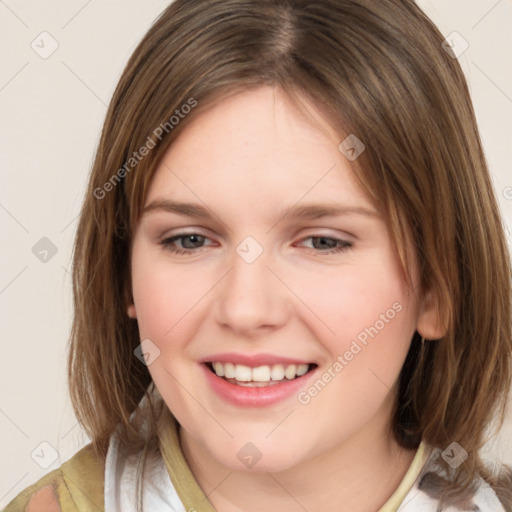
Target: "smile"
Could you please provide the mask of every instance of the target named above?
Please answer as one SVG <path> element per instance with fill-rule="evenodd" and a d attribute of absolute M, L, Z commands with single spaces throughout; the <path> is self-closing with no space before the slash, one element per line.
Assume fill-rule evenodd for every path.
<path fill-rule="evenodd" d="M 270 360 L 273 358 L 261 357 L 255 358 L 229 357 L 237 361 L 228 362 L 219 358 L 217 360 L 203 361 L 200 366 L 203 370 L 209 387 L 221 400 L 237 407 L 266 407 L 288 399 L 293 399 L 309 381 L 316 372 L 318 365 L 314 363 L 307 364 L 301 361 Z M 265 359 L 268 364 L 263 364 Z"/>
<path fill-rule="evenodd" d="M 207 363 L 211 371 L 228 382 L 236 385 L 250 387 L 260 387 L 276 385 L 282 382 L 293 380 L 307 373 L 314 365 L 310 364 L 285 364 L 263 365 L 254 367 L 238 364 L 218 362 Z"/>

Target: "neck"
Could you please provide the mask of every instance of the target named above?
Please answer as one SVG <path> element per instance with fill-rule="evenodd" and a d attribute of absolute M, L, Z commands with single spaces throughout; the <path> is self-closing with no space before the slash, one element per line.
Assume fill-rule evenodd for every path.
<path fill-rule="evenodd" d="M 326 512 L 374 512 L 382 507 L 397 488 L 410 465 L 415 453 L 399 447 L 383 421 L 380 427 L 380 435 L 376 435 L 375 422 L 371 426 L 360 431 L 349 439 L 316 457 L 305 460 L 300 464 L 281 472 L 256 472 L 234 471 L 221 465 L 191 439 L 180 429 L 182 449 L 193 474 L 215 509 L 222 512 L 250 512 L 264 510 L 278 510 L 285 512 L 312 510 L 322 510 Z"/>

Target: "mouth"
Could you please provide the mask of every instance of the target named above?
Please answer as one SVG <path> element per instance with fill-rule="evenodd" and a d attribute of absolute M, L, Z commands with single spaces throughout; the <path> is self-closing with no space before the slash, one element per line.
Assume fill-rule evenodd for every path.
<path fill-rule="evenodd" d="M 226 362 L 214 361 L 204 363 L 210 372 L 225 381 L 231 384 L 242 387 L 268 387 L 286 383 L 300 379 L 317 368 L 317 364 L 313 363 L 307 364 L 282 364 L 262 365 L 254 367 Z"/>

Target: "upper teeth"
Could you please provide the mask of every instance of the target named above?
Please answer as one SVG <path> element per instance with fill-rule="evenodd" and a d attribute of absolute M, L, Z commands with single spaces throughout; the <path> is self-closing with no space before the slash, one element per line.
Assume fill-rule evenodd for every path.
<path fill-rule="evenodd" d="M 301 376 L 308 372 L 309 364 L 300 364 L 298 365 L 292 364 L 285 366 L 278 364 L 270 366 L 266 365 L 252 368 L 244 365 L 235 365 L 231 363 L 213 362 L 212 365 L 215 372 L 219 377 L 233 378 L 238 381 L 247 382 L 253 381 L 257 382 L 278 381 L 283 380 L 285 377 L 291 380 L 297 376 Z"/>

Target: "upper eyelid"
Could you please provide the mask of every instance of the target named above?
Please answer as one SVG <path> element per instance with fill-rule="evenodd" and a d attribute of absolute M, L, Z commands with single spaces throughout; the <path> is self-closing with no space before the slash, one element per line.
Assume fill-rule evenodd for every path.
<path fill-rule="evenodd" d="M 298 229 L 287 229 L 285 232 L 287 236 L 296 237 L 298 232 L 306 231 L 313 234 L 306 235 L 309 236 L 326 236 L 336 238 L 343 237 L 347 237 L 351 239 L 358 239 L 357 235 L 351 232 L 353 230 L 346 230 L 326 225 L 322 226 L 309 226 L 305 225 Z M 212 236 L 214 237 L 219 236 L 224 237 L 224 233 L 215 233 L 210 227 L 204 226 L 193 226 L 189 227 L 179 227 L 164 229 L 166 230 L 159 229 L 157 233 L 170 233 L 167 235 L 156 235 L 160 238 L 170 238 L 179 235 L 185 236 L 188 235 L 196 234 L 210 238 Z M 331 233 L 325 233 L 322 231 L 330 229 Z M 341 234 L 332 233 L 334 231 L 341 232 Z M 291 234 L 293 231 L 294 235 Z M 211 235 L 207 233 L 212 233 Z"/>

